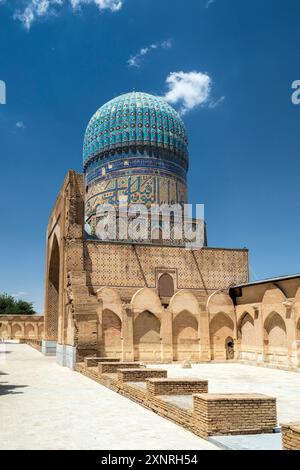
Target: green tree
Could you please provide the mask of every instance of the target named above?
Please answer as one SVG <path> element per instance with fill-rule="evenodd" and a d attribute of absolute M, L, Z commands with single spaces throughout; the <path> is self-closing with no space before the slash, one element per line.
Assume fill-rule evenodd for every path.
<path fill-rule="evenodd" d="M 28 302 L 20 299 L 21 300 L 15 300 L 14 297 L 4 293 L 0 295 L 0 315 L 16 314 L 31 315 L 35 314 L 36 313 L 33 307 L 33 303 Z"/>

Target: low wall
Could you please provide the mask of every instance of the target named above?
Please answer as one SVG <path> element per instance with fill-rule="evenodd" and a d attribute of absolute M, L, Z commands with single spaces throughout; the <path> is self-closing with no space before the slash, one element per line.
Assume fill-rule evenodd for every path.
<path fill-rule="evenodd" d="M 198 424 L 198 428 L 201 436 L 206 438 L 210 436 L 223 435 L 272 433 L 277 425 L 276 400 L 275 398 L 259 394 L 200 394 L 194 396 L 194 410 Z"/>
<path fill-rule="evenodd" d="M 86 367 L 84 363 L 76 363 L 76 370 L 112 390 L 132 400 L 164 417 L 184 427 L 199 436 L 206 439 L 212 435 L 246 434 L 253 433 L 257 434 L 266 433 L 272 433 L 277 425 L 276 406 L 276 399 L 260 394 L 231 394 L 221 395 L 204 393 L 193 396 L 193 390 L 198 387 L 202 387 L 207 391 L 209 382 L 202 380 L 186 379 L 147 378 L 147 368 L 124 370 L 119 367 L 129 363 L 109 364 L 115 368 L 114 372 L 101 373 L 100 370 L 103 364 L 98 363 L 98 367 Z M 149 384 L 161 381 L 168 393 L 159 396 L 149 392 Z M 129 382 L 122 381 L 122 377 L 127 374 L 131 374 L 131 378 L 136 375 L 136 384 L 133 380 Z M 151 375 L 151 369 L 148 370 Z"/>
<path fill-rule="evenodd" d="M 88 367 L 97 367 L 98 363 L 105 362 L 120 362 L 120 360 L 119 358 L 115 358 L 97 357 L 85 357 L 84 360 L 85 366 Z"/>
<path fill-rule="evenodd" d="M 285 423 L 281 425 L 282 429 L 282 437 L 283 449 L 286 450 L 300 450 L 300 422 L 296 422 L 294 423 Z"/>
<path fill-rule="evenodd" d="M 140 364 L 137 362 L 118 362 L 114 363 L 106 362 L 99 362 L 98 365 L 98 370 L 100 374 L 107 373 L 117 373 L 117 370 L 120 369 L 139 368 Z"/>
<path fill-rule="evenodd" d="M 166 370 L 158 369 L 142 368 L 138 368 L 140 369 L 126 369 L 118 370 L 118 381 L 123 382 L 139 382 L 149 378 L 163 378 L 167 377 L 167 372 Z"/>
<path fill-rule="evenodd" d="M 195 379 L 185 378 L 187 379 L 177 378 L 172 379 L 166 378 L 154 378 L 147 380 L 147 390 L 149 394 L 154 395 L 187 395 L 199 393 L 208 393 L 208 380 Z"/>

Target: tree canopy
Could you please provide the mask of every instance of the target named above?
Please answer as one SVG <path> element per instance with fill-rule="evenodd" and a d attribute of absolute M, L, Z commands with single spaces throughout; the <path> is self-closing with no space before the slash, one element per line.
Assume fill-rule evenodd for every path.
<path fill-rule="evenodd" d="M 0 315 L 18 314 L 27 315 L 32 315 L 36 313 L 33 307 L 33 303 L 22 300 L 21 299 L 17 300 L 14 297 L 4 293 L 0 295 Z"/>

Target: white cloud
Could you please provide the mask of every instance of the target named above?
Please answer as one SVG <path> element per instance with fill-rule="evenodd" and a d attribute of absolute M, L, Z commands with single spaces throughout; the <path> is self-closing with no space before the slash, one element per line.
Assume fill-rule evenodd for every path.
<path fill-rule="evenodd" d="M 205 8 L 208 9 L 211 5 L 215 3 L 215 0 L 207 0 L 206 5 L 205 3 Z"/>
<path fill-rule="evenodd" d="M 13 297 L 18 298 L 23 297 L 21 296 L 26 296 L 27 294 L 27 292 L 19 291 L 21 292 L 18 292 L 14 294 L 12 294 Z"/>
<path fill-rule="evenodd" d="M 219 99 L 210 101 L 209 105 L 207 106 L 211 109 L 214 109 L 218 107 L 224 102 L 225 98 L 225 96 L 220 97 Z"/>
<path fill-rule="evenodd" d="M 25 125 L 23 121 L 19 121 L 17 122 L 16 123 L 16 127 L 19 129 L 25 129 Z"/>
<path fill-rule="evenodd" d="M 98 7 L 99 10 L 109 10 L 113 12 L 120 10 L 125 0 L 28 0 L 23 10 L 19 9 L 15 11 L 14 18 L 20 21 L 28 31 L 31 27 L 33 22 L 40 17 L 47 17 L 45 16 L 56 14 L 61 6 L 69 4 L 73 10 L 77 10 L 84 5 L 93 4 Z"/>
<path fill-rule="evenodd" d="M 135 67 L 139 69 L 142 58 L 148 54 L 152 51 L 158 49 L 170 49 L 172 46 L 172 41 L 170 40 L 165 40 L 167 41 L 163 41 L 155 43 L 154 43 L 146 47 L 140 49 L 138 53 L 130 57 L 127 63 L 129 67 Z"/>
<path fill-rule="evenodd" d="M 180 104 L 180 113 L 184 114 L 198 106 L 203 105 L 208 105 L 210 101 L 210 97 L 212 84 L 212 80 L 207 73 L 197 72 L 198 71 L 186 72 L 181 71 L 179 72 L 174 72 L 170 73 L 166 80 L 169 90 L 164 97 L 170 104 Z"/>

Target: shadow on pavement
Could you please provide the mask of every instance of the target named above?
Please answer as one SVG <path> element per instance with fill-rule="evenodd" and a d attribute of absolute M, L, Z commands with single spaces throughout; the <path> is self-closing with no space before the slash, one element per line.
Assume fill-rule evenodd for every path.
<path fill-rule="evenodd" d="M 4 383 L 0 383 L 0 397 L 1 395 L 14 394 L 20 394 L 25 392 L 19 391 L 15 391 L 16 389 L 23 388 L 27 387 L 27 385 L 13 385 Z"/>

